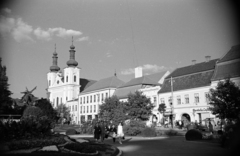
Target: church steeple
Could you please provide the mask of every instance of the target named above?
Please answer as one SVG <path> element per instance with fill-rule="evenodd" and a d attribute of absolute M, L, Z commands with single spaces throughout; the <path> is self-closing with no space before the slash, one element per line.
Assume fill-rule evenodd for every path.
<path fill-rule="evenodd" d="M 58 55 L 56 51 L 56 43 L 55 46 L 55 50 L 53 54 L 53 58 L 52 56 L 53 60 L 53 64 L 50 68 L 50 71 L 53 72 L 59 71 L 60 69 L 57 65 L 57 59 L 58 59 L 57 55 Z"/>
<path fill-rule="evenodd" d="M 70 54 L 70 58 L 67 62 L 67 65 L 70 67 L 76 67 L 78 64 L 77 60 L 76 62 L 75 59 L 75 49 L 74 51 L 75 47 L 73 44 L 73 36 L 72 38 L 72 45 L 70 47 L 70 51 L 69 49 Z"/>

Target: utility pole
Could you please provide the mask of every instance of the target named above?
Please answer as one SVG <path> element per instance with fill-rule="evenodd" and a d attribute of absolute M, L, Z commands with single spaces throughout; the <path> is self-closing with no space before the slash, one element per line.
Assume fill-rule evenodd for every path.
<path fill-rule="evenodd" d="M 173 129 L 173 108 L 174 104 L 173 91 L 173 81 L 171 76 L 171 91 L 172 101 L 171 105 L 172 103 L 171 108 L 171 125 Z"/>

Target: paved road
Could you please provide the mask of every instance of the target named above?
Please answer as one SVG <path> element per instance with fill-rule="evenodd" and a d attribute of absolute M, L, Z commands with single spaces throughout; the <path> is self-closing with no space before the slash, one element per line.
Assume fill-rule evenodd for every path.
<path fill-rule="evenodd" d="M 108 143 L 116 146 L 123 151 L 124 155 L 125 156 L 227 156 L 229 152 L 225 149 L 221 148 L 218 144 L 214 143 L 192 142 L 186 141 L 185 138 L 180 136 L 181 137 L 173 137 L 167 138 L 169 137 L 163 138 L 165 137 L 151 138 L 144 138 L 140 137 L 126 138 L 126 142 L 125 140 L 122 145 L 118 143 L 113 144 L 111 139 L 105 140 L 105 143 Z"/>

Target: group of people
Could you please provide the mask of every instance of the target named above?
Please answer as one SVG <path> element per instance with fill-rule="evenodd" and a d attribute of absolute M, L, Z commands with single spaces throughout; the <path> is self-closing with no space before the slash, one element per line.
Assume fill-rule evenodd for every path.
<path fill-rule="evenodd" d="M 103 142 L 105 138 L 112 137 L 113 141 L 114 144 L 116 142 L 116 138 L 118 138 L 119 143 L 122 144 L 122 139 L 126 139 L 124 137 L 123 126 L 122 122 L 119 122 L 118 126 L 117 127 L 113 124 L 110 122 L 109 124 L 105 124 L 107 123 L 103 121 L 99 122 L 98 121 L 94 127 L 94 137 L 96 141 L 102 140 L 100 141 Z"/>

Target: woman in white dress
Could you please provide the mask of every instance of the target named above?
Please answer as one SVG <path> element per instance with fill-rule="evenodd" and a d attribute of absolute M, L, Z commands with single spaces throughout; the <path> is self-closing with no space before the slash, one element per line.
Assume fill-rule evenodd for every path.
<path fill-rule="evenodd" d="M 123 136 L 124 136 L 123 130 L 122 123 L 120 122 L 117 128 L 117 136 L 119 139 L 119 143 L 122 144 L 122 140 L 121 142 Z"/>

